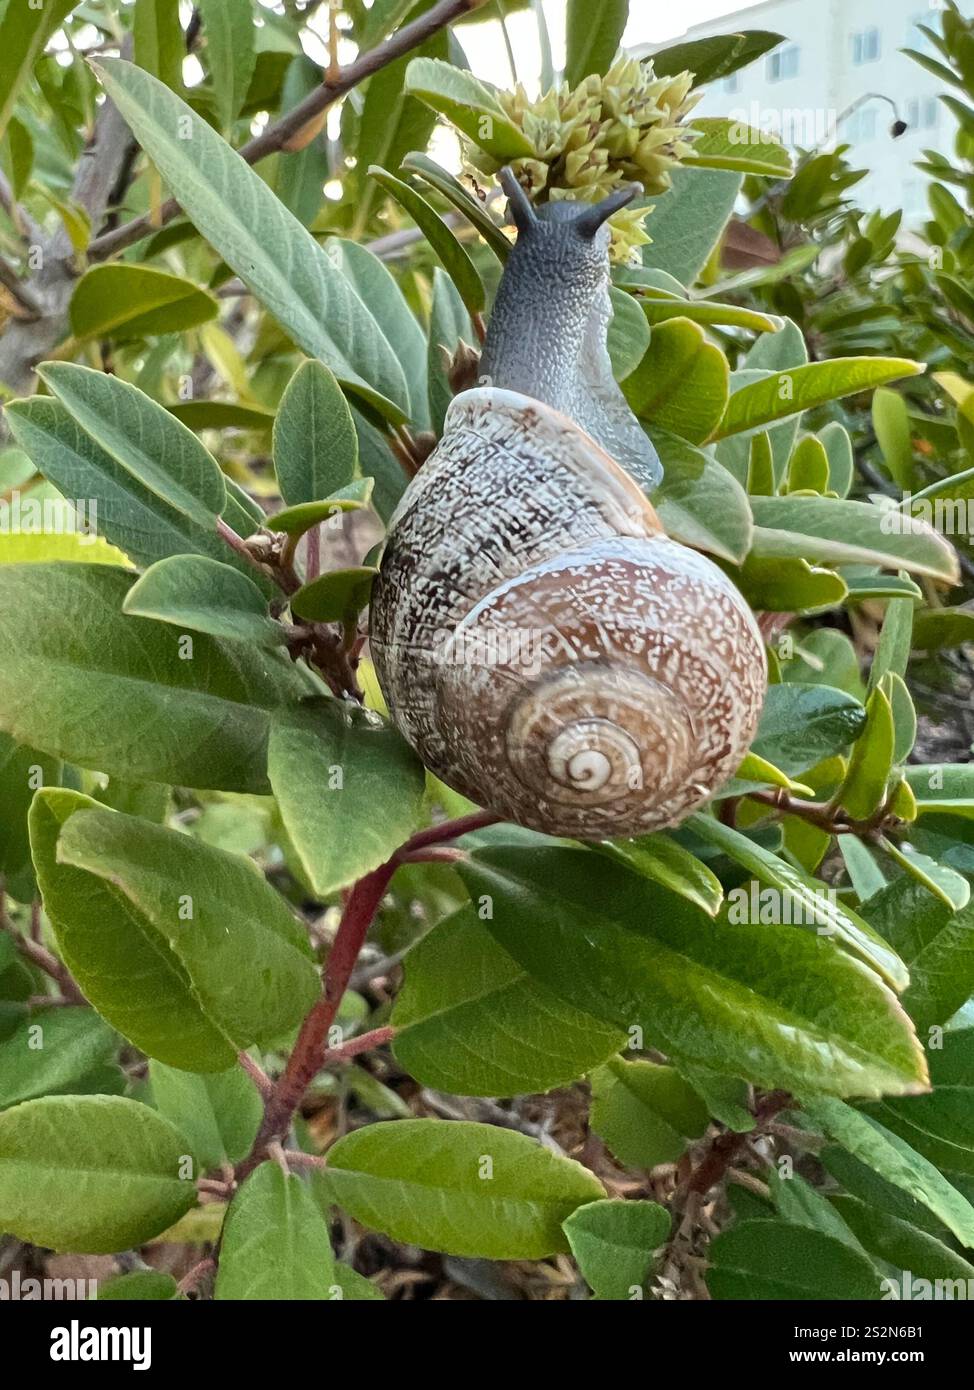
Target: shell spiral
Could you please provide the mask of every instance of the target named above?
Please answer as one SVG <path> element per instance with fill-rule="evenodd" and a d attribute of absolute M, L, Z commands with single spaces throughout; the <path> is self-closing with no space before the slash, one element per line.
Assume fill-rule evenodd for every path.
<path fill-rule="evenodd" d="M 750 610 L 731 581 L 710 560 L 667 537 L 652 506 L 629 475 L 572 419 L 534 398 L 493 386 L 462 393 L 451 403 L 441 443 L 409 487 L 392 521 L 371 608 L 371 646 L 378 677 L 396 725 L 428 766 L 448 785 L 507 820 L 552 834 L 592 840 L 634 835 L 677 823 L 731 777 L 753 738 L 767 681 L 764 646 Z"/>

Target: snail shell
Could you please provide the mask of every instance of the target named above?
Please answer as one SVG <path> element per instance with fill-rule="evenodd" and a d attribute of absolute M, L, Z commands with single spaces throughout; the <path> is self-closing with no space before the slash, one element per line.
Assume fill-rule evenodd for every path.
<path fill-rule="evenodd" d="M 448 410 L 441 442 L 410 485 L 393 517 L 371 604 L 370 639 L 377 675 L 397 727 L 430 769 L 449 786 L 505 819 L 555 835 L 591 839 L 631 836 L 676 823 L 713 794 L 734 773 L 753 737 L 767 680 L 764 646 L 752 614 L 733 583 L 709 559 L 669 538 L 634 476 L 659 475 L 658 459 L 638 424 L 619 411 L 604 344 L 608 276 L 606 235 L 589 207 L 582 237 L 568 219 L 579 214 L 558 203 L 550 241 L 532 241 L 528 212 L 500 288 L 484 353 L 494 383 L 458 394 Z M 517 278 L 529 261 L 559 268 L 523 324 Z M 601 324 L 600 357 L 581 370 L 584 343 L 592 344 L 593 325 Z M 516 376 L 531 378 L 527 392 L 508 386 Z M 623 454 L 629 472 L 602 445 Z"/>

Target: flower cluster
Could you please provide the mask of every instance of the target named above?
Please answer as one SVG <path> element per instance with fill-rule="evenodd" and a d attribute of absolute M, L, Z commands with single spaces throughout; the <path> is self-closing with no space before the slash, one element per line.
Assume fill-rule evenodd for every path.
<path fill-rule="evenodd" d="M 699 95 L 691 92 L 692 73 L 656 78 L 651 62 L 625 58 L 617 60 L 605 75 L 590 75 L 574 90 L 563 84 L 532 102 L 520 84 L 513 92 L 497 92 L 497 99 L 512 122 L 524 132 L 534 147 L 534 156 L 510 160 L 511 167 L 533 201 L 572 199 L 597 202 L 624 182 L 640 182 L 648 195 L 663 192 L 670 186 L 669 170 L 692 148 L 686 120 Z M 650 207 L 626 208 L 612 218 L 613 260 L 628 262 L 638 247 L 650 240 L 642 226 Z M 472 173 L 494 173 L 499 165 L 480 150 L 467 152 Z"/>

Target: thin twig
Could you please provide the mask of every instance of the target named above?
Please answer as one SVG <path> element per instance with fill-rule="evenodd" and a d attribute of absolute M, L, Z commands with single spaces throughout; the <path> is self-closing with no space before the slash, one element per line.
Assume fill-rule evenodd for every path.
<path fill-rule="evenodd" d="M 251 165 L 271 154 L 278 153 L 324 111 L 368 78 L 417 47 L 453 21 L 484 4 L 486 0 L 439 0 L 429 10 L 398 30 L 377 47 L 361 54 L 338 74 L 334 81 L 326 81 L 283 117 L 241 148 L 238 153 Z M 145 214 L 93 240 L 88 249 L 88 261 L 100 261 L 135 243 L 167 223 L 182 210 L 175 199 L 170 199 L 159 210 L 156 217 Z"/>

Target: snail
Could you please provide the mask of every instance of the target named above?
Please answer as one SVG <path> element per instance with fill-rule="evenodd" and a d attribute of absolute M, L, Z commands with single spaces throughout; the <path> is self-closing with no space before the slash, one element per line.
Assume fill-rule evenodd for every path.
<path fill-rule="evenodd" d="M 613 379 L 606 344 L 609 313 L 608 218 L 635 195 L 635 188 L 621 189 L 597 205 L 561 202 L 533 208 L 510 172 L 501 173 L 519 235 L 505 266 L 484 345 L 481 384 L 456 396 L 448 409 L 441 441 L 410 484 L 392 518 L 371 602 L 370 641 L 376 672 L 395 725 L 429 768 L 447 785 L 506 820 L 554 835 L 591 840 L 631 836 L 675 824 L 715 793 L 734 773 L 753 738 L 766 686 L 766 655 L 754 617 L 735 586 L 708 558 L 668 537 L 644 491 L 662 477 L 658 457 Z"/>

